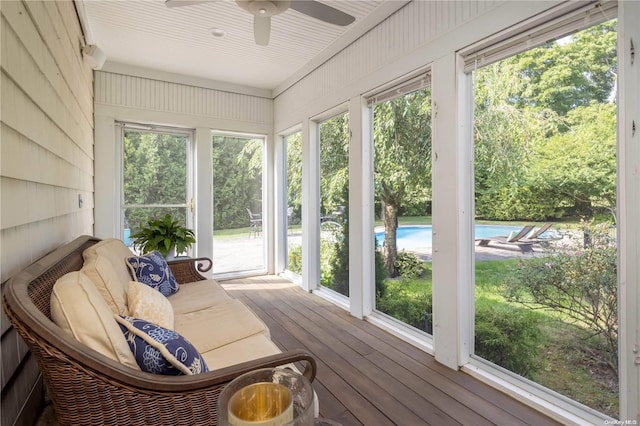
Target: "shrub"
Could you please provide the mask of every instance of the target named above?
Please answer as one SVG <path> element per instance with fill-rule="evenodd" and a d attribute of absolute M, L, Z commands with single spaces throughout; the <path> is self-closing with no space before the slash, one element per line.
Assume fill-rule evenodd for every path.
<path fill-rule="evenodd" d="M 479 191 L 476 200 L 476 213 L 477 217 L 489 218 L 496 220 L 532 220 L 539 221 L 554 217 L 560 217 L 564 214 L 564 210 L 560 201 L 553 198 L 547 193 L 541 194 L 536 190 L 529 187 L 518 187 L 516 188 L 502 188 L 497 191 Z"/>
<path fill-rule="evenodd" d="M 540 366 L 539 353 L 543 338 L 540 328 L 541 315 L 525 308 L 520 308 L 493 300 L 479 297 L 476 301 L 475 318 L 475 354 L 524 377 L 530 377 Z"/>
<path fill-rule="evenodd" d="M 432 313 L 432 304 L 431 285 L 425 285 L 424 290 L 419 292 L 407 290 L 406 280 L 401 279 L 388 282 L 384 296 L 377 298 L 376 307 L 378 310 L 416 328 L 427 331 L 425 321 L 425 313 L 430 318 Z"/>
<path fill-rule="evenodd" d="M 325 287 L 338 291 L 334 277 L 334 267 L 338 261 L 337 250 L 337 245 L 332 241 L 321 239 L 320 242 L 320 271 L 321 275 L 320 280 L 320 284 Z"/>
<path fill-rule="evenodd" d="M 302 274 L 302 245 L 290 245 L 288 253 L 288 269 L 291 271 L 300 275 Z"/>
<path fill-rule="evenodd" d="M 596 335 L 602 336 L 606 342 L 606 350 L 593 355 L 597 360 L 605 362 L 617 372 L 618 323 L 617 318 L 617 251 L 610 237 L 608 224 L 594 225 L 584 224 L 585 237 L 581 247 L 555 253 L 543 258 L 534 258 L 521 261 L 507 287 L 506 296 L 508 300 L 519 302 L 534 309 L 544 307 L 564 320 L 586 328 Z"/>
<path fill-rule="evenodd" d="M 410 279 L 418 278 L 423 276 L 425 272 L 424 262 L 421 260 L 413 253 L 402 250 L 397 254 L 397 258 L 394 262 L 394 266 L 397 268 L 399 276 Z"/>
<path fill-rule="evenodd" d="M 335 258 L 331 265 L 332 282 L 334 290 L 343 295 L 349 296 L 349 222 L 348 207 L 345 206 L 341 220 L 341 227 L 338 227 L 333 238 L 335 240 L 334 247 Z"/>

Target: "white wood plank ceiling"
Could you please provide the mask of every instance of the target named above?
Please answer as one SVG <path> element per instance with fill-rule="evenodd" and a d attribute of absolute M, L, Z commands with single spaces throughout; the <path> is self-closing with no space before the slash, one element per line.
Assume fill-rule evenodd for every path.
<path fill-rule="evenodd" d="M 407 1 L 387 0 L 321 0 L 325 3 L 355 17 L 355 22 L 345 27 L 325 23 L 291 9 L 272 17 L 270 42 L 268 46 L 256 46 L 253 34 L 253 15 L 242 9 L 233 0 L 220 0 L 198 5 L 168 8 L 162 0 L 76 0 L 81 17 L 86 20 L 85 25 L 88 41 L 99 46 L 107 56 L 107 63 L 123 64 L 263 89 L 274 89 L 317 64 L 323 58 L 327 58 L 402 6 Z M 215 37 L 210 33 L 214 27 L 225 31 L 224 37 Z"/>

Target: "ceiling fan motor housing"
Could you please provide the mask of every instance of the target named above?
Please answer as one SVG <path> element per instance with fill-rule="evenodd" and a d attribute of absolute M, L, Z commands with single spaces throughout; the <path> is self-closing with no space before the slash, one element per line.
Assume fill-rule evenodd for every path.
<path fill-rule="evenodd" d="M 291 2 L 291 0 L 236 0 L 236 3 L 242 8 L 257 16 L 268 17 L 282 13 L 288 9 Z"/>

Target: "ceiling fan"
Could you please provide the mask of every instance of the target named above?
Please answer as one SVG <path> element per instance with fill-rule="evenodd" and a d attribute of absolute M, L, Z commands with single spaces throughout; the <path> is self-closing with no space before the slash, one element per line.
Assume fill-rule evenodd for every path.
<path fill-rule="evenodd" d="M 270 36 L 271 21 L 271 17 L 283 13 L 288 9 L 292 9 L 304 14 L 328 23 L 341 26 L 345 26 L 351 24 L 355 19 L 353 16 L 327 5 L 314 0 L 234 0 L 243 9 L 254 15 L 254 36 L 256 44 L 264 46 L 268 45 Z M 206 3 L 214 0 L 165 0 L 165 5 L 170 8 L 183 6 L 187 6 Z"/>

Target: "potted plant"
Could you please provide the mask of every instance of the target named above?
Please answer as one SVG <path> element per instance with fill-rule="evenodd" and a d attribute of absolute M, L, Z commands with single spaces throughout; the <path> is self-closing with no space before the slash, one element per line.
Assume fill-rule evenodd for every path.
<path fill-rule="evenodd" d="M 168 259 L 185 252 L 195 243 L 195 236 L 193 231 L 180 224 L 178 220 L 174 220 L 170 214 L 166 214 L 162 219 L 149 219 L 146 225 L 141 225 L 139 230 L 130 236 L 133 242 L 133 246 L 141 251 L 141 253 L 146 253 L 155 250 L 159 251 L 164 257 Z"/>

